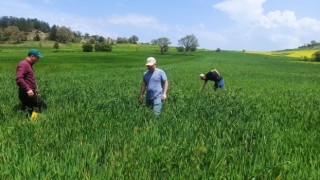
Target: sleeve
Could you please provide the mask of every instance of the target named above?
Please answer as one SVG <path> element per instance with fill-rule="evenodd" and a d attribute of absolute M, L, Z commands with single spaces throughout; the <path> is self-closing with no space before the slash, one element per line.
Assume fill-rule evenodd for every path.
<path fill-rule="evenodd" d="M 167 80 L 167 77 L 165 72 L 163 70 L 161 76 L 162 82 L 163 82 Z"/>
<path fill-rule="evenodd" d="M 145 84 L 147 84 L 145 76 L 146 73 L 144 73 L 142 77 L 142 82 Z"/>
<path fill-rule="evenodd" d="M 28 86 L 24 79 L 24 75 L 25 75 L 26 68 L 24 64 L 20 63 L 19 65 L 18 63 L 16 74 L 16 84 L 18 85 L 19 89 L 25 89 L 26 91 L 26 92 L 30 90 L 31 90 Z"/>

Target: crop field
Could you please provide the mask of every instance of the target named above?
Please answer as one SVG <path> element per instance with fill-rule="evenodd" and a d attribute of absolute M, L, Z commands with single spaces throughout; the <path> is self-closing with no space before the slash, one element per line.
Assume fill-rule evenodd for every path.
<path fill-rule="evenodd" d="M 173 48 L 165 55 L 161 55 L 158 48 L 145 45 L 115 45 L 110 53 L 95 52 L 87 53 L 81 52 L 80 45 L 64 45 L 59 52 L 55 52 L 51 45 L 43 43 L 38 48 L 45 57 L 39 60 L 34 66 L 39 91 L 49 108 L 34 121 L 26 118 L 25 113 L 18 110 L 19 101 L 15 81 L 15 71 L 17 63 L 24 58 L 31 45 L 0 46 L 0 179 L 320 179 L 320 173 L 320 70 L 320 64 L 312 63 L 299 63 L 295 58 L 227 51 L 218 52 L 205 50 L 199 50 L 188 55 L 175 52 Z M 166 72 L 169 83 L 168 98 L 159 117 L 155 118 L 151 110 L 138 103 L 138 99 L 142 74 L 146 71 L 145 62 L 150 55 L 157 59 L 157 66 Z M 203 91 L 198 91 L 203 82 L 199 80 L 199 75 L 214 68 L 218 69 L 225 79 L 226 90 L 214 92 L 210 81 Z"/>
<path fill-rule="evenodd" d="M 264 52 L 247 52 L 250 53 L 255 54 L 259 54 L 275 56 L 284 56 L 291 57 L 295 59 L 299 59 L 303 57 L 310 58 L 312 58 L 312 56 L 316 51 L 320 51 L 318 50 L 284 50 L 280 51 Z"/>

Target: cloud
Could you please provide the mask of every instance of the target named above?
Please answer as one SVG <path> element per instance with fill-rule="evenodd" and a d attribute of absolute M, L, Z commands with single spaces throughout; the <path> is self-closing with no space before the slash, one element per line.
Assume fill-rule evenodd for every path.
<path fill-rule="evenodd" d="M 286 10 L 281 12 L 282 11 L 277 10 L 277 11 L 270 12 L 267 14 L 260 17 L 260 21 L 259 21 L 261 26 L 267 28 L 279 28 L 281 27 L 292 28 L 293 30 L 300 31 L 312 30 L 316 32 L 320 32 L 320 21 L 315 19 L 306 17 L 299 19 L 297 19 L 294 12 Z"/>
<path fill-rule="evenodd" d="M 263 14 L 263 10 L 262 6 L 265 1 L 266 0 L 224 0 L 223 2 L 213 5 L 213 8 L 220 10 L 227 13 L 231 19 L 236 21 L 239 22 L 249 21 L 250 22 L 258 20 L 261 15 Z"/>
<path fill-rule="evenodd" d="M 235 39 L 240 39 L 239 43 L 247 44 L 254 43 L 258 38 L 261 44 L 266 44 L 268 49 L 273 49 L 278 50 L 282 48 L 295 48 L 301 46 L 304 42 L 303 41 L 314 40 L 314 35 L 320 33 L 320 21 L 312 18 L 306 17 L 298 19 L 296 16 L 294 11 L 290 10 L 286 10 L 282 11 L 278 10 L 274 10 L 269 12 L 265 12 L 263 6 L 266 0 L 225 0 L 212 6 L 213 8 L 221 11 L 227 14 L 232 21 L 233 19 L 234 25 L 229 30 L 238 35 Z"/>
<path fill-rule="evenodd" d="M 269 28 L 275 28 L 281 26 L 283 26 L 293 28 L 298 28 L 298 22 L 293 11 L 284 11 L 282 12 L 278 10 L 276 11 L 270 12 L 266 15 L 262 15 L 260 18 L 260 24 L 262 27 Z"/>
<path fill-rule="evenodd" d="M 318 20 L 311 18 L 306 17 L 306 18 L 299 19 L 298 22 L 299 26 L 301 27 L 305 27 L 309 28 L 314 31 L 320 33 L 320 20 Z"/>
<path fill-rule="evenodd" d="M 155 29 L 162 31 L 166 31 L 167 30 L 167 26 L 163 24 L 160 24 L 154 17 L 137 14 L 129 14 L 125 15 L 114 15 L 110 18 L 107 19 L 107 22 L 111 24 L 118 25 L 125 25 L 148 28 Z"/>
<path fill-rule="evenodd" d="M 298 37 L 289 35 L 281 34 L 274 34 L 270 35 L 270 38 L 273 43 L 278 44 L 281 49 L 296 48 L 302 45 L 302 43 Z"/>

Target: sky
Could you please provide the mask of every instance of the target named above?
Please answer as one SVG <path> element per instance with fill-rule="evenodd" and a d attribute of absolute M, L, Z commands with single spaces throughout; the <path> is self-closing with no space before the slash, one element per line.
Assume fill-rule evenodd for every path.
<path fill-rule="evenodd" d="M 300 46 L 305 45 L 313 41 L 320 42 L 320 14 L 317 10 L 320 6 L 320 0 L 92 0 L 88 1 L 80 0 L 10 0 L 8 1 L 2 1 L 0 7 L 0 17 L 5 16 L 10 16 L 20 18 L 34 18 L 46 22 L 51 26 L 55 25 L 68 27 L 73 31 L 79 31 L 83 34 L 96 35 L 113 38 L 122 37 L 130 38 L 131 36 L 135 35 L 139 38 L 139 42 L 147 43 L 154 39 L 164 37 L 168 38 L 173 46 L 177 46 L 179 39 L 192 34 L 198 39 L 199 44 L 199 48 L 229 50 L 264 51 L 271 51 L 296 48 Z"/>

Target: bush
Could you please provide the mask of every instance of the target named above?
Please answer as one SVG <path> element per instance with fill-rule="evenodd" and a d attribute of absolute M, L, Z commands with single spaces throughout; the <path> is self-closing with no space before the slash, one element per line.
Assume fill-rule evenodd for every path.
<path fill-rule="evenodd" d="M 60 50 L 60 46 L 58 42 L 55 42 L 53 47 L 57 52 L 58 50 L 59 48 Z"/>
<path fill-rule="evenodd" d="M 39 35 L 40 34 L 36 34 L 36 36 L 32 39 L 35 41 L 40 41 L 41 39 Z"/>
<path fill-rule="evenodd" d="M 102 42 L 103 43 L 96 43 L 94 49 L 95 47 L 95 51 L 100 52 L 111 52 L 112 50 L 112 46 L 110 44 Z"/>
<path fill-rule="evenodd" d="M 320 51 L 315 51 L 317 52 L 313 53 L 313 55 L 312 55 L 315 61 L 320 62 Z"/>
<path fill-rule="evenodd" d="M 162 45 L 164 46 L 160 47 L 161 54 L 167 53 L 169 49 L 169 46 L 167 45 Z"/>
<path fill-rule="evenodd" d="M 92 44 L 87 42 L 88 43 L 84 43 L 82 46 L 83 50 L 83 52 L 92 52 L 93 48 Z"/>
<path fill-rule="evenodd" d="M 184 47 L 181 46 L 176 48 L 178 52 L 184 52 Z"/>

